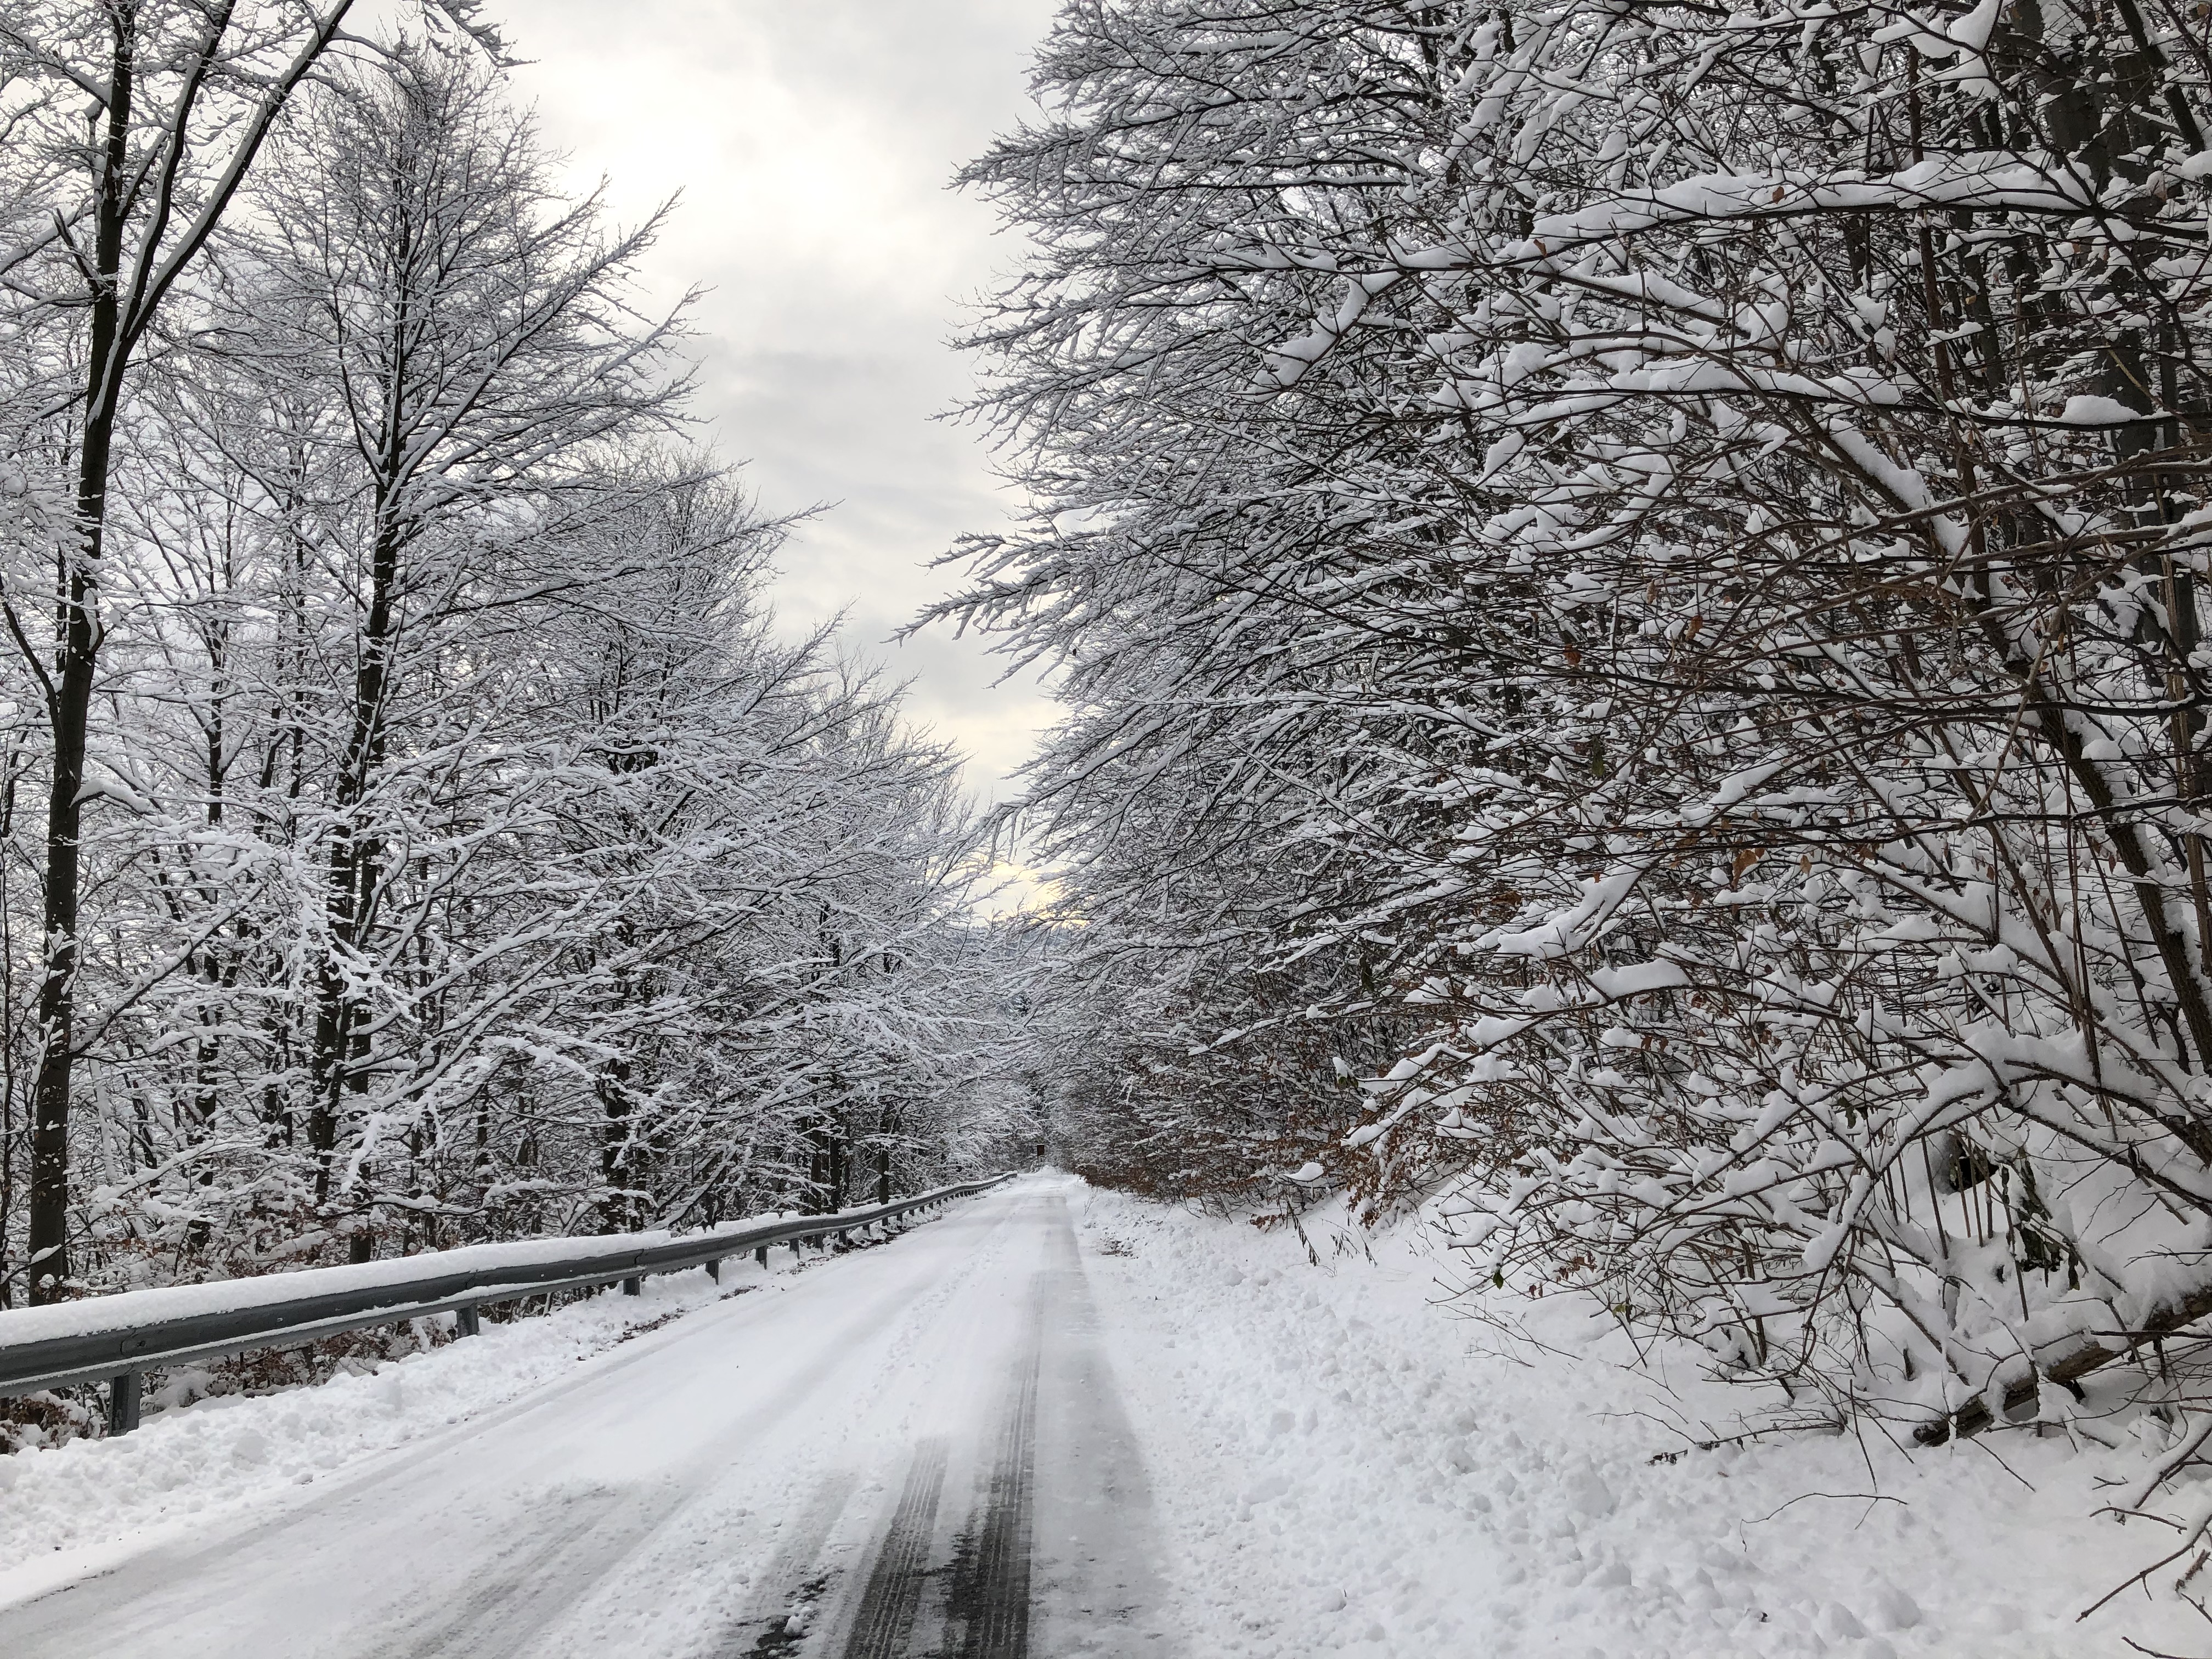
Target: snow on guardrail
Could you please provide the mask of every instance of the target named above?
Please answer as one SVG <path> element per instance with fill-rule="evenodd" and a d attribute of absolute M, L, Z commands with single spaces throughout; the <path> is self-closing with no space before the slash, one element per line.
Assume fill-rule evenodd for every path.
<path fill-rule="evenodd" d="M 464 1329 L 473 1329 L 474 1309 L 490 1302 L 705 1266 L 746 1251 L 856 1230 L 990 1188 L 1008 1176 L 951 1185 L 898 1200 L 821 1214 L 778 1213 L 680 1235 L 665 1231 L 596 1237 L 548 1238 L 463 1247 L 386 1261 L 148 1289 L 0 1313 L 0 1396 L 105 1376 L 116 1379 L 115 1431 L 133 1427 L 138 1372 L 188 1360 L 308 1340 L 337 1332 L 454 1308 L 466 1310 Z"/>

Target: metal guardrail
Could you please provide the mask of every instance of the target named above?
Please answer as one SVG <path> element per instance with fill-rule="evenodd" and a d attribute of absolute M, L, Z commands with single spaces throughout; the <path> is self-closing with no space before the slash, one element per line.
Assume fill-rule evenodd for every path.
<path fill-rule="evenodd" d="M 422 1273 L 375 1285 L 314 1290 L 278 1301 L 9 1344 L 0 1340 L 0 1398 L 94 1380 L 110 1382 L 109 1432 L 127 1433 L 137 1425 L 143 1372 L 258 1349 L 299 1346 L 343 1332 L 454 1311 L 463 1336 L 477 1334 L 483 1306 L 538 1295 L 621 1284 L 626 1294 L 639 1294 L 643 1276 L 705 1267 L 719 1283 L 721 1261 L 751 1251 L 765 1267 L 769 1247 L 789 1243 L 796 1255 L 803 1242 L 882 1225 L 987 1189 L 1011 1177 L 1003 1174 L 888 1203 L 828 1214 L 759 1222 L 621 1250 L 619 1236 L 578 1238 L 575 1256 L 468 1271 L 439 1270 L 439 1252 L 422 1255 Z M 77 1304 L 91 1313 L 109 1297 Z M 296 1275 L 305 1282 L 320 1276 L 312 1268 Z M 269 1279 L 235 1281 L 266 1288 Z"/>

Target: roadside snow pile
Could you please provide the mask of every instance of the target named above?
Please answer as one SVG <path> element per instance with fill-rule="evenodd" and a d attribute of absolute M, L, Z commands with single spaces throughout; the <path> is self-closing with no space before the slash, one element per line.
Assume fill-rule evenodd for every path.
<path fill-rule="evenodd" d="M 257 1396 L 216 1395 L 181 1408 L 149 1413 L 137 1433 L 111 1439 L 82 1439 L 0 1457 L 0 1605 L 96 1568 L 101 1558 L 134 1553 L 174 1533 L 247 1508 L 270 1509 L 289 1492 L 343 1471 L 370 1455 L 422 1439 L 571 1372 L 577 1364 L 645 1328 L 772 1279 L 748 1262 L 726 1264 L 722 1287 L 700 1271 L 648 1278 L 639 1297 L 605 1294 L 559 1308 L 550 1315 L 483 1326 L 482 1334 L 316 1385 Z"/>
<path fill-rule="evenodd" d="M 1151 1468 L 1170 1578 L 1193 1652 L 1262 1659 L 1495 1653 L 1685 1659 L 1835 1654 L 1857 1659 L 2002 1655 L 2010 1659 L 2124 1652 L 2124 1637 L 2166 1654 L 2212 1652 L 2212 1626 L 2172 1592 L 2191 1553 L 2079 1624 L 2075 1615 L 2181 1542 L 2164 1526 L 2092 1517 L 2148 1474 L 2165 1429 L 2146 1416 L 2115 1451 L 2020 1431 L 1911 1454 L 1881 1435 L 1784 1438 L 1701 1451 L 1742 1399 L 1686 1367 L 1668 1379 L 1628 1370 L 1620 1331 L 1576 1301 L 1526 1304 L 1534 1343 L 1506 1346 L 1492 1329 L 1438 1304 L 1448 1273 L 1411 1228 L 1380 1237 L 1311 1231 L 1318 1268 L 1298 1238 L 1093 1191 L 1078 1198 L 1087 1267 Z"/>

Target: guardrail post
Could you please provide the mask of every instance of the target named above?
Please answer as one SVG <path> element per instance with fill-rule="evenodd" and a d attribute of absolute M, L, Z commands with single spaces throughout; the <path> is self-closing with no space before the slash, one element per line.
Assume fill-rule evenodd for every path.
<path fill-rule="evenodd" d="M 641 1295 L 641 1277 L 630 1277 L 622 1279 L 622 1293 L 626 1296 L 635 1297 Z"/>
<path fill-rule="evenodd" d="M 765 1270 L 769 1265 L 769 1247 L 762 1244 L 756 1251 L 757 1265 Z"/>
<path fill-rule="evenodd" d="M 480 1334 L 479 1308 L 471 1303 L 455 1309 L 457 1336 L 473 1337 Z"/>
<path fill-rule="evenodd" d="M 721 1263 L 720 1259 L 711 1259 L 705 1264 L 707 1271 L 712 1281 L 719 1285 L 721 1281 Z"/>
<path fill-rule="evenodd" d="M 112 1437 L 134 1431 L 140 1425 L 142 1391 L 142 1373 L 135 1370 L 117 1374 L 111 1381 L 108 1407 L 108 1432 Z"/>

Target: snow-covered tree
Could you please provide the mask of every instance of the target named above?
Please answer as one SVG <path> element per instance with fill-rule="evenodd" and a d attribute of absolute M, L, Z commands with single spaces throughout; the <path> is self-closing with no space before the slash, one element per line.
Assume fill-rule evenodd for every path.
<path fill-rule="evenodd" d="M 1712 14 L 1695 8 L 1181 1 L 1069 7 L 1042 64 L 1052 115 L 970 169 L 1044 250 L 978 330 L 1000 378 L 988 397 L 1041 512 L 1029 534 L 972 548 L 978 585 L 948 610 L 1062 673 L 1071 714 L 1030 777 L 1031 832 L 1065 866 L 1083 952 L 1129 981 L 1221 991 L 1155 1024 L 1170 1072 L 1135 1063 L 1094 1091 L 1218 1141 L 1231 1117 L 1208 1098 L 1302 1030 L 1381 1030 L 1357 1128 L 1285 1148 L 1271 1124 L 1228 1133 L 1261 1176 L 1442 1198 L 1483 1278 L 1576 1286 L 1832 1411 L 1867 1404 L 1972 1421 L 2084 1375 L 2132 1340 L 2212 1309 L 2212 1267 L 2198 1245 L 2212 1179 L 2199 615 L 2205 43 L 2201 19 L 2116 1 L 2047 21 L 2033 5 Z"/>
<path fill-rule="evenodd" d="M 88 733 L 106 630 L 100 598 L 115 446 L 137 358 L 183 275 L 204 252 L 292 94 L 332 45 L 350 2 L 301 0 L 251 10 L 150 0 L 65 1 L 12 8 L 0 21 L 0 63 L 26 92 L 9 109 L 14 204 L 46 210 L 7 256 L 15 294 L 32 295 L 32 309 L 66 311 L 68 320 L 38 333 L 43 356 L 26 378 L 70 384 L 64 428 L 40 447 L 67 481 L 69 510 L 52 533 L 52 590 L 28 616 L 10 613 L 10 629 L 42 691 L 48 753 L 36 1066 L 32 1100 L 28 1287 L 34 1301 L 65 1293 L 72 1070 L 80 1044 L 76 1005 L 84 806 L 99 781 L 87 774 Z"/>
<path fill-rule="evenodd" d="M 1029 1097 L 1000 1079 L 1020 1020 L 1006 991 L 1020 964 L 966 908 L 980 848 L 950 751 L 908 731 L 896 691 L 839 659 L 825 636 L 786 639 L 765 599 L 781 528 L 687 441 L 679 320 L 641 313 L 629 276 L 655 227 L 611 228 L 595 199 L 567 198 L 475 40 L 445 33 L 361 48 L 290 97 L 228 215 L 173 289 L 118 413 L 98 571 L 98 673 L 88 708 L 74 951 L 69 1275 L 40 1294 L 234 1273 L 549 1231 L 694 1224 L 770 1205 L 831 1203 L 979 1164 L 1030 1134 Z M 40 840 L 12 808 L 48 763 L 41 573 L 75 529 L 28 478 L 5 526 L 19 642 L 0 794 L 6 1123 L 0 1126 L 0 1285 L 27 1290 L 21 1150 L 41 1054 Z M 0 352 L 0 418 L 37 406 L 42 350 L 67 361 L 66 313 L 26 302 L 21 353 Z"/>

